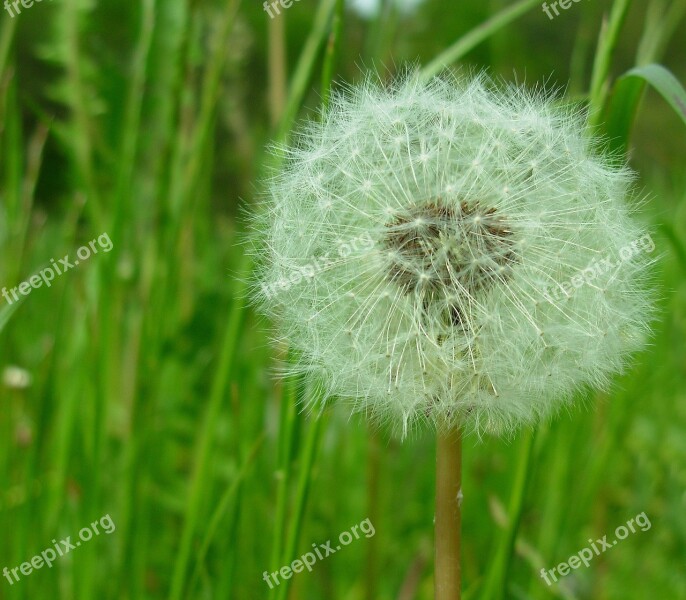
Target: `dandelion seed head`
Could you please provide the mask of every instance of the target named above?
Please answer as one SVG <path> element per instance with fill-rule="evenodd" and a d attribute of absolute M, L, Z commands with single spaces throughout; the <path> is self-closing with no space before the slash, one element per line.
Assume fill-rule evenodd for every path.
<path fill-rule="evenodd" d="M 584 387 L 606 388 L 634 352 L 645 344 L 653 304 L 645 283 L 651 258 L 643 252 L 602 279 L 548 302 L 543 292 L 572 279 L 593 261 L 611 255 L 641 237 L 643 231 L 627 207 L 634 175 L 627 168 L 613 166 L 586 134 L 584 115 L 559 107 L 547 93 L 494 84 L 484 76 L 472 78 L 436 78 L 427 84 L 410 75 L 385 88 L 369 80 L 334 96 L 325 119 L 305 126 L 292 146 L 284 149 L 287 164 L 268 184 L 267 210 L 257 224 L 261 256 L 254 292 L 264 310 L 276 319 L 278 335 L 298 350 L 299 360 L 291 367 L 320 381 L 322 396 L 349 400 L 355 409 L 395 425 L 403 432 L 421 422 L 450 426 L 460 423 L 479 432 L 506 432 L 554 413 Z M 279 284 L 313 264 L 314 275 L 298 283 Z"/>

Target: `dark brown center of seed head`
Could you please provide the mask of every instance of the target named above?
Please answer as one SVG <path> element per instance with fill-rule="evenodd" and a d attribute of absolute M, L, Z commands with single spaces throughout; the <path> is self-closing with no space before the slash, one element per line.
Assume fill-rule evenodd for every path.
<path fill-rule="evenodd" d="M 459 296 L 466 299 L 496 283 L 507 280 L 510 266 L 515 260 L 513 249 L 512 231 L 503 217 L 498 214 L 495 208 L 485 206 L 478 202 L 462 201 L 459 206 L 446 206 L 440 199 L 416 206 L 396 214 L 386 226 L 385 241 L 389 261 L 388 278 L 395 283 L 407 294 L 419 291 L 429 292 L 433 296 L 450 297 Z"/>

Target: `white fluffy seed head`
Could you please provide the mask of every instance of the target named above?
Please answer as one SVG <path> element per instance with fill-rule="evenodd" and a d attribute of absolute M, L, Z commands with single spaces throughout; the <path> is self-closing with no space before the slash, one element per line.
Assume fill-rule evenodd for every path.
<path fill-rule="evenodd" d="M 276 319 L 279 334 L 300 352 L 294 369 L 313 376 L 322 384 L 322 396 L 346 399 L 375 419 L 389 420 L 404 433 L 419 420 L 442 426 L 467 425 L 478 431 L 503 432 L 546 416 L 567 402 L 582 386 L 607 387 L 612 375 L 622 369 L 629 354 L 645 344 L 652 303 L 645 284 L 646 268 L 652 259 L 643 247 L 621 262 L 618 251 L 646 238 L 625 205 L 633 177 L 629 169 L 613 167 L 586 136 L 583 115 L 556 106 L 548 94 L 494 84 L 484 76 L 468 79 L 436 78 L 426 85 L 409 75 L 386 89 L 369 80 L 334 97 L 325 120 L 309 124 L 286 152 L 285 167 L 268 184 L 267 208 L 256 224 L 261 259 L 253 292 L 264 310 Z M 596 275 L 576 285 L 588 265 L 597 265 Z M 605 258 L 620 264 L 609 270 Z"/>

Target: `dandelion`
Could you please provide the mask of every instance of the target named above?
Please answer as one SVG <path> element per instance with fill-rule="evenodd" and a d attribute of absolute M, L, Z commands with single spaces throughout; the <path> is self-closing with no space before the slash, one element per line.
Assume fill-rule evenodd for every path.
<path fill-rule="evenodd" d="M 448 474 L 437 496 L 437 511 L 455 501 L 459 488 L 459 428 L 500 433 L 543 419 L 571 401 L 579 388 L 606 388 L 633 352 L 645 344 L 651 307 L 644 280 L 648 258 L 641 253 L 610 274 L 551 301 L 543 292 L 573 279 L 590 263 L 637 241 L 644 234 L 627 207 L 633 176 L 628 168 L 614 166 L 587 135 L 584 115 L 555 103 L 548 93 L 496 85 L 482 75 L 474 78 L 435 78 L 427 84 L 410 75 L 385 89 L 369 80 L 336 96 L 322 121 L 307 125 L 286 153 L 285 168 L 268 184 L 268 209 L 259 225 L 265 251 L 255 292 L 266 310 L 278 320 L 279 332 L 300 355 L 292 368 L 321 382 L 321 397 L 347 400 L 376 420 L 393 423 L 404 435 L 416 424 L 427 421 L 439 429 L 439 470 Z M 294 282 L 305 264 L 326 264 L 314 277 L 281 287 L 276 282 Z M 349 240 L 365 238 L 373 242 L 349 252 L 336 252 Z"/>
<path fill-rule="evenodd" d="M 428 86 L 408 77 L 388 90 L 368 82 L 334 98 L 325 121 L 310 124 L 288 152 L 287 167 L 270 183 L 265 240 L 267 255 L 259 274 L 265 308 L 278 319 L 280 333 L 301 354 L 295 369 L 314 375 L 322 384 L 324 399 L 335 395 L 377 419 L 395 424 L 404 432 L 419 421 L 499 433 L 553 413 L 583 387 L 605 388 L 630 354 L 644 345 L 650 302 L 641 285 L 648 257 L 637 256 L 597 284 L 586 285 L 550 303 L 544 293 L 576 277 L 592 262 L 644 236 L 626 206 L 633 174 L 626 168 L 612 168 L 585 134 L 583 116 L 555 106 L 546 95 L 513 87 L 498 89 L 482 76 L 471 80 L 434 79 Z M 364 238 L 374 242 L 346 252 L 336 251 L 349 241 Z M 312 279 L 299 276 L 311 264 L 326 264 Z"/>

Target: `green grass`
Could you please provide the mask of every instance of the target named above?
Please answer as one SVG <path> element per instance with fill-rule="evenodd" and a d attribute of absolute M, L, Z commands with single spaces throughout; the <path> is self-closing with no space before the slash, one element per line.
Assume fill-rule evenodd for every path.
<path fill-rule="evenodd" d="M 302 0 L 285 11 L 284 38 L 257 2 L 146 0 L 136 3 L 59 0 L 35 4 L 13 20 L 3 11 L 0 26 L 0 287 L 12 287 L 106 231 L 115 245 L 11 305 L 0 302 L 0 486 L 0 568 L 13 568 L 108 513 L 117 526 L 11 586 L 0 576 L 0 599 L 125 599 L 428 599 L 432 597 L 434 438 L 427 430 L 402 443 L 336 406 L 315 421 L 295 404 L 312 391 L 303 381 L 279 380 L 272 373 L 289 351 L 270 342 L 269 324 L 248 306 L 246 281 L 253 262 L 240 243 L 248 214 L 258 209 L 260 182 L 280 160 L 265 150 L 270 141 L 287 139 L 298 117 L 315 118 L 331 87 L 361 79 L 374 66 L 385 79 L 407 62 L 420 63 L 428 76 L 444 64 L 489 70 L 507 79 L 563 85 L 572 80 L 568 97 L 593 107 L 593 125 L 610 136 L 611 148 L 627 148 L 647 198 L 642 214 L 663 256 L 653 278 L 661 301 L 653 342 L 608 396 L 588 393 L 577 408 L 510 440 L 465 440 L 464 584 L 467 598 L 686 598 L 686 346 L 686 192 L 683 99 L 686 1 L 578 3 L 550 22 L 536 2 L 426 2 L 410 17 L 385 0 L 382 16 L 367 22 L 335 0 Z M 539 575 L 643 511 L 651 518 L 651 530 L 635 534 L 555 586 L 547 587 Z M 369 517 L 376 531 L 271 591 L 261 577 Z M 30 375 L 29 386 L 17 386 L 8 378 L 13 365 Z"/>

